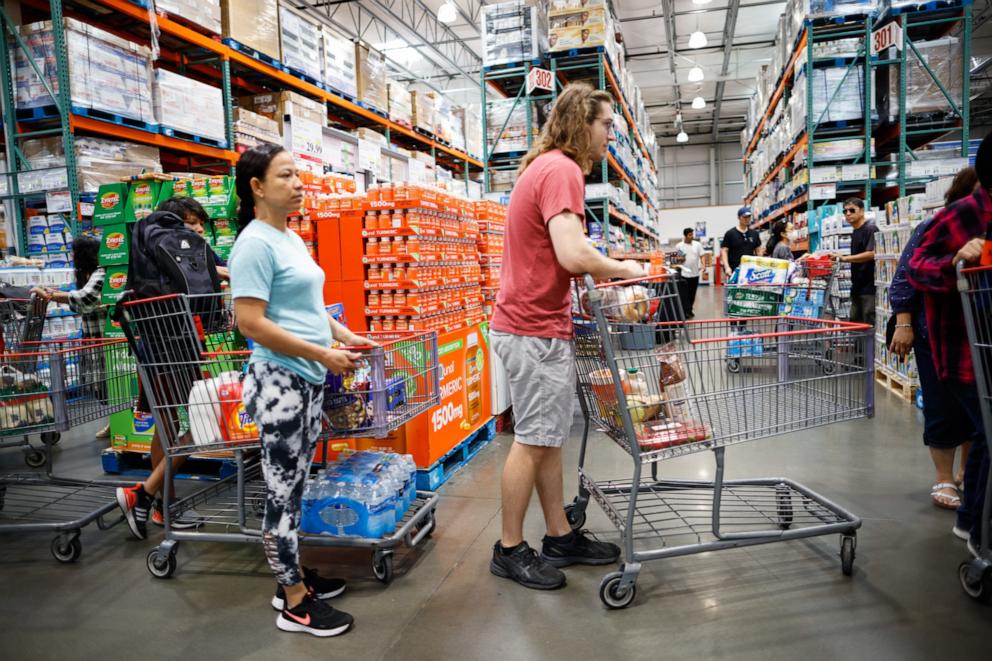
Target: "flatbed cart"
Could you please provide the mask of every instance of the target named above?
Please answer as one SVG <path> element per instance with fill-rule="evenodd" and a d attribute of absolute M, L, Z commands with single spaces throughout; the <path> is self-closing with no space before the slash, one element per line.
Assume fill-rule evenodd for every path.
<path fill-rule="evenodd" d="M 47 312 L 48 300 L 32 294 L 28 299 L 0 298 L 0 354 L 17 352 L 22 344 L 41 341 Z M 45 465 L 49 449 L 60 441 L 60 434 L 56 431 L 44 431 L 40 433 L 42 448 L 36 448 L 30 444 L 29 436 L 16 429 L 0 429 L 0 449 L 18 447 L 23 449 L 25 463 L 32 468 L 39 468 Z"/>
<path fill-rule="evenodd" d="M 106 339 L 29 343 L 21 343 L 20 352 L 0 354 L 0 425 L 17 426 L 21 433 L 57 434 L 81 424 L 101 419 L 132 406 L 134 394 L 129 386 L 134 373 L 126 341 Z M 0 474 L 0 535 L 45 532 L 57 533 L 51 544 L 51 552 L 58 561 L 66 563 L 76 561 L 82 553 L 80 530 L 94 522 L 102 531 L 120 522 L 121 517 L 104 518 L 116 508 L 115 483 L 54 475 L 52 453 L 46 453 L 45 473 Z"/>
<path fill-rule="evenodd" d="M 579 493 L 565 510 L 574 528 L 583 527 L 589 500 L 596 500 L 622 535 L 623 565 L 602 579 L 599 597 L 608 608 L 627 608 L 636 596 L 635 582 L 643 562 L 706 552 L 839 533 L 843 574 L 852 574 L 860 518 L 801 484 L 784 477 L 729 480 L 724 477 L 726 447 L 734 444 L 874 415 L 872 363 L 873 329 L 865 325 L 796 317 L 772 317 L 671 322 L 648 318 L 643 325 L 668 342 L 633 351 L 621 346 L 621 333 L 629 332 L 627 311 L 607 304 L 610 290 L 637 283 L 627 282 L 596 286 L 589 276 L 585 277 L 591 315 L 576 321 L 577 379 L 585 425 L 579 460 Z M 597 481 L 585 463 L 590 423 L 597 425 L 633 459 L 631 479 Z M 737 372 L 726 369 L 726 357 L 736 326 L 744 320 L 755 339 L 774 349 L 774 359 Z M 660 479 L 657 465 L 665 460 L 701 451 L 713 451 L 716 465 L 714 481 Z M 848 342 L 853 350 L 838 355 L 829 374 L 808 350 L 810 343 L 840 342 Z M 677 292 L 670 279 L 655 287 L 659 310 L 680 310 Z"/>
<path fill-rule="evenodd" d="M 164 541 L 147 555 L 147 569 L 154 577 L 169 578 L 176 571 L 179 542 L 261 543 L 266 489 L 257 452 L 260 444 L 257 430 L 245 414 L 241 400 L 240 376 L 250 354 L 233 341 L 234 324 L 229 301 L 203 296 L 172 295 L 122 304 L 122 325 L 137 358 L 141 382 L 154 385 L 147 392 L 166 459 L 202 453 L 234 453 L 236 473 L 180 499 L 171 493 L 172 461 L 166 461 L 163 495 Z M 348 349 L 362 353 L 370 384 L 363 391 L 343 394 L 335 387 L 325 397 L 325 418 L 321 443 L 333 438 L 381 438 L 439 403 L 439 375 L 436 333 L 398 333 L 375 347 Z M 416 546 L 433 534 L 438 496 L 435 492 L 417 491 L 415 500 L 393 533 L 378 539 L 300 533 L 301 544 L 326 547 L 365 548 L 372 551 L 372 573 L 385 584 L 393 579 L 393 553 L 399 545 Z M 194 507 L 203 519 L 201 530 L 175 530 L 172 525 L 173 518 Z M 232 414 L 241 424 L 228 425 Z"/>
<path fill-rule="evenodd" d="M 961 296 L 981 409 L 986 444 L 992 448 L 992 266 L 967 267 L 960 263 L 957 268 L 958 288 Z M 992 473 L 990 473 L 986 487 L 979 545 L 976 557 L 961 563 L 959 567 L 959 580 L 966 594 L 982 603 L 992 603 L 992 543 L 990 527 L 992 516 Z"/>

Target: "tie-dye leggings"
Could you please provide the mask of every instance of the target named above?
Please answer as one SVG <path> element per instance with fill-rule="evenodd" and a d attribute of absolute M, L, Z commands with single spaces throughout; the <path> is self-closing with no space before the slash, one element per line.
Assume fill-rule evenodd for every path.
<path fill-rule="evenodd" d="M 251 363 L 243 384 L 243 399 L 246 411 L 256 423 L 260 432 L 262 468 L 267 490 L 263 529 L 263 544 L 269 564 L 279 583 L 287 586 L 303 581 L 299 558 L 298 530 L 300 526 L 302 496 L 317 438 L 320 432 L 323 395 L 322 386 L 313 384 L 285 368 L 269 362 Z"/>

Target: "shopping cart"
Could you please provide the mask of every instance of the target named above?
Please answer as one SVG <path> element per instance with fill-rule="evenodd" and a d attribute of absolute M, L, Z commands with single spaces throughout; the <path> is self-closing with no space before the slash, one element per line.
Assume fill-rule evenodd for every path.
<path fill-rule="evenodd" d="M 180 499 L 171 492 L 172 462 L 166 460 L 163 515 L 165 530 L 164 541 L 147 555 L 147 568 L 155 577 L 166 578 L 174 574 L 179 541 L 261 543 L 266 490 L 257 453 L 259 433 L 243 409 L 240 378 L 250 354 L 236 336 L 229 300 L 222 295 L 196 296 L 172 295 L 122 304 L 122 324 L 138 363 L 138 368 L 158 429 L 158 436 L 167 459 L 201 453 L 233 454 L 237 472 Z M 363 378 L 353 375 L 345 381 L 331 377 L 325 389 L 324 458 L 328 439 L 352 437 L 381 438 L 439 403 L 439 380 L 437 338 L 433 333 L 403 333 L 377 347 L 351 348 L 363 354 L 360 363 Z M 320 535 L 301 535 L 301 543 L 329 547 L 370 548 L 373 572 L 380 581 L 389 582 L 393 574 L 393 552 L 402 544 L 414 547 L 433 534 L 438 497 L 434 492 L 420 491 L 393 534 L 377 539 Z M 205 524 L 197 531 L 173 529 L 172 520 L 195 507 Z"/>
<path fill-rule="evenodd" d="M 134 395 L 132 387 L 134 368 L 124 340 L 74 340 L 51 342 L 21 342 L 18 352 L 0 354 L 0 429 L 9 434 L 57 434 L 85 423 L 101 419 L 131 406 Z M 115 525 L 121 518 L 108 522 L 103 518 L 116 508 L 115 484 L 53 475 L 53 453 L 46 453 L 46 473 L 10 474 L 0 475 L 0 533 L 56 532 L 51 547 L 52 555 L 61 562 L 74 562 L 81 554 L 80 530 L 94 521 L 102 530 Z"/>
<path fill-rule="evenodd" d="M 0 298 L 0 354 L 16 353 L 22 344 L 41 341 L 47 312 L 48 300 L 32 294 L 29 298 Z M 0 429 L 0 448 L 21 447 L 25 454 L 25 463 L 32 468 L 39 468 L 45 465 L 49 448 L 60 441 L 60 433 L 53 431 L 43 431 L 40 436 L 43 446 L 37 449 L 32 446 L 28 434 L 21 434 L 19 430 Z"/>
<path fill-rule="evenodd" d="M 992 448 L 992 266 L 966 267 L 960 263 L 957 268 L 958 289 L 961 295 L 982 415 L 986 444 Z M 990 519 L 992 515 L 992 474 L 986 486 L 984 504 L 984 515 L 981 522 L 980 542 L 977 549 L 977 556 L 959 565 L 959 579 L 963 588 L 968 595 L 984 603 L 992 603 L 992 541 L 990 537 Z"/>
<path fill-rule="evenodd" d="M 724 479 L 725 451 L 729 445 L 872 415 L 874 407 L 873 391 L 871 327 L 851 323 L 796 317 L 770 317 L 662 323 L 652 316 L 639 325 L 659 340 L 659 344 L 634 350 L 624 348 L 621 341 L 630 324 L 629 310 L 616 306 L 616 292 L 631 282 L 597 286 L 586 276 L 590 316 L 576 320 L 576 352 L 578 387 L 585 425 L 579 460 L 579 493 L 566 510 L 573 528 L 583 527 L 590 498 L 598 503 L 622 535 L 624 560 L 619 572 L 610 573 L 601 581 L 600 598 L 610 608 L 626 608 L 635 598 L 635 583 L 642 562 L 717 550 L 839 533 L 843 574 L 852 574 L 859 518 L 813 491 L 787 478 Z M 597 425 L 633 459 L 632 479 L 595 481 L 585 463 L 590 423 Z M 658 479 L 658 462 L 705 450 L 714 452 L 716 468 L 714 481 Z M 727 353 L 740 338 L 734 331 L 745 320 L 752 339 L 769 349 L 768 360 L 737 372 L 726 369 Z M 843 341 L 853 349 L 837 356 L 829 373 L 822 369 L 822 360 L 810 346 Z M 663 282 L 658 294 L 658 309 L 676 309 L 677 293 L 670 282 Z M 650 479 L 642 474 L 650 465 Z"/>
<path fill-rule="evenodd" d="M 743 282 L 740 267 L 724 288 L 724 317 L 731 318 L 783 316 L 814 319 L 819 318 L 833 318 L 833 308 L 829 292 L 838 265 L 828 258 L 809 258 L 793 263 L 785 279 L 780 282 Z M 755 338 L 755 330 L 744 320 L 733 324 L 732 332 L 741 339 L 728 345 L 726 365 L 728 370 L 735 373 L 754 360 L 774 360 L 775 352 L 774 342 L 767 344 Z M 820 367 L 828 374 L 834 367 L 833 355 L 838 347 L 813 339 L 806 351 L 818 353 Z"/>

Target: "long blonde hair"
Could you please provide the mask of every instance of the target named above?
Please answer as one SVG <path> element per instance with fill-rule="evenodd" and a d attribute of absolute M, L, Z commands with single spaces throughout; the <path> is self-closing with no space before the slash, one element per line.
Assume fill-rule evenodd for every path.
<path fill-rule="evenodd" d="M 558 149 L 577 163 L 584 174 L 589 174 L 593 166 L 593 159 L 590 153 L 589 136 L 589 127 L 599 115 L 602 103 L 614 104 L 614 99 L 608 92 L 595 89 L 587 83 L 573 83 L 566 86 L 555 102 L 548 119 L 542 130 L 537 142 L 521 161 L 517 174 L 521 175 L 534 159 L 551 150 Z"/>

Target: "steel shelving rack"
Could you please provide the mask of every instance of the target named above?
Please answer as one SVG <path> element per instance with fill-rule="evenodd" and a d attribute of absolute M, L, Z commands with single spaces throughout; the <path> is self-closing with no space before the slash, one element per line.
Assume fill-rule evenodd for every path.
<path fill-rule="evenodd" d="M 5 111 L 4 130 L 10 188 L 5 198 L 15 200 L 15 225 L 23 230 L 22 201 L 39 193 L 23 193 L 17 190 L 17 174 L 31 168 L 18 147 L 24 139 L 61 135 L 65 149 L 68 189 L 72 202 L 68 223 L 75 233 L 79 222 L 79 197 L 73 141 L 76 134 L 87 134 L 122 139 L 159 147 L 172 163 L 189 170 L 217 173 L 231 173 L 239 155 L 233 150 L 171 137 L 75 113 L 70 104 L 67 53 L 62 18 L 72 17 L 143 44 L 150 43 L 149 11 L 146 7 L 124 0 L 20 0 L 24 12 L 33 12 L 31 20 L 52 19 L 57 58 L 58 93 L 49 89 L 57 115 L 46 122 L 27 124 L 17 119 L 14 109 L 8 37 L 13 48 L 24 48 L 8 15 L 0 12 L 0 27 L 3 32 L 0 75 Z M 326 103 L 331 123 L 345 129 L 371 127 L 384 131 L 388 141 L 412 150 L 428 152 L 467 181 L 472 173 L 482 171 L 484 162 L 424 132 L 411 129 L 356 100 L 339 95 L 222 43 L 217 35 L 188 26 L 181 18 L 157 13 L 160 53 L 158 63 L 220 86 L 223 95 L 228 147 L 234 144 L 232 117 L 234 90 L 249 94 L 270 91 L 293 91 Z M 25 249 L 21 230 L 21 253 Z"/>

